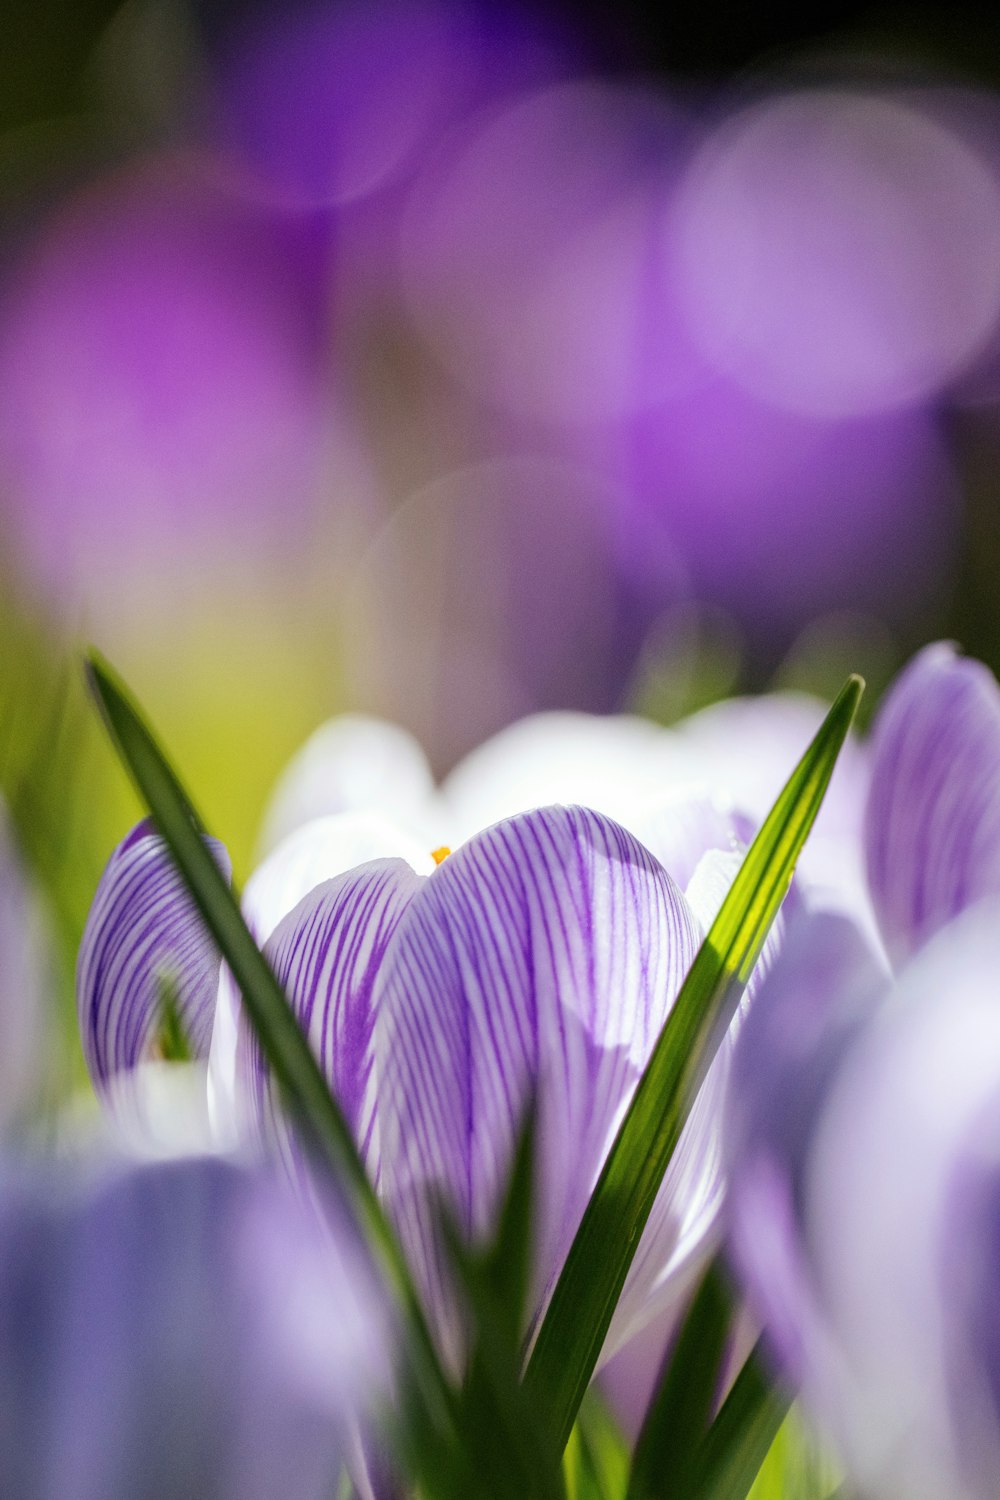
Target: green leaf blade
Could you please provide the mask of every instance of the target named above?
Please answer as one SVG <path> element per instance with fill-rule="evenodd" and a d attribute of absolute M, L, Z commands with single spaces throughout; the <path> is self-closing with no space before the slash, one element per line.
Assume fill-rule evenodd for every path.
<path fill-rule="evenodd" d="M 247 1014 L 286 1102 L 311 1147 L 325 1163 L 348 1200 L 362 1234 L 382 1270 L 387 1284 L 403 1314 L 413 1375 L 435 1419 L 448 1419 L 453 1397 L 438 1358 L 406 1261 L 369 1181 L 351 1133 L 277 979 L 249 931 L 235 897 L 203 840 L 203 825 L 188 796 L 117 674 L 96 651 L 86 658 L 87 676 L 111 737 L 200 914 L 240 987 Z"/>
<path fill-rule="evenodd" d="M 795 864 L 819 810 L 840 751 L 850 729 L 863 688 L 862 679 L 850 677 L 761 828 L 689 972 L 655 1046 L 582 1219 L 541 1326 L 524 1377 L 531 1396 L 547 1409 L 549 1422 L 560 1447 L 564 1446 L 597 1360 L 644 1227 L 699 1084 L 758 957 L 793 876 Z"/>
<path fill-rule="evenodd" d="M 687 1313 L 665 1371 L 656 1388 L 636 1444 L 627 1500 L 663 1500 L 688 1493 L 700 1444 L 708 1428 L 717 1388 L 732 1312 L 732 1294 L 719 1262 L 710 1264 Z"/>
<path fill-rule="evenodd" d="M 762 1357 L 762 1346 L 759 1340 L 742 1368 L 700 1448 L 695 1482 L 689 1492 L 694 1500 L 744 1500 L 748 1493 L 791 1407 L 792 1395 L 772 1381 Z"/>
<path fill-rule="evenodd" d="M 113 670 L 95 652 L 88 660 L 88 675 L 112 737 L 206 925 L 232 971 L 276 1079 L 341 1179 L 349 1181 L 362 1202 L 375 1201 L 348 1127 L 303 1036 L 279 983 L 253 940 L 232 893 L 203 841 L 203 826 L 188 797 Z"/>

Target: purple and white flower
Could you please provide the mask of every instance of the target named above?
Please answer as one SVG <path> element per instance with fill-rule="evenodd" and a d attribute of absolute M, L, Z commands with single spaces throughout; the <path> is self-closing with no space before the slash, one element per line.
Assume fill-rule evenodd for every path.
<path fill-rule="evenodd" d="M 443 1192 L 470 1237 L 490 1222 L 529 1096 L 539 1099 L 539 1204 L 532 1309 L 542 1309 L 646 1059 L 738 861 L 750 823 L 678 778 L 679 752 L 670 737 L 638 722 L 569 720 L 550 743 L 584 744 L 575 765 L 562 755 L 563 781 L 575 792 L 586 782 L 607 803 L 617 782 L 631 822 L 648 830 L 648 843 L 606 813 L 581 806 L 534 806 L 483 829 L 483 822 L 438 866 L 424 843 L 369 812 L 341 810 L 301 824 L 272 851 L 249 882 L 242 906 L 252 930 L 267 954 L 353 1129 L 369 1171 L 397 1225 L 449 1357 L 460 1359 L 461 1337 L 431 1207 Z M 111 1077 L 133 1077 L 155 1036 L 156 973 L 169 964 L 188 986 L 182 1005 L 196 1051 L 208 1069 L 210 1106 L 217 1132 L 250 1130 L 298 1164 L 297 1153 L 230 976 L 205 942 L 158 838 L 139 829 L 113 857 L 98 892 L 80 955 L 78 995 L 92 1073 L 105 1094 Z M 681 1298 L 716 1243 L 723 1193 L 718 1124 L 728 1059 L 726 1047 L 702 1089 L 652 1214 L 609 1336 L 607 1355 Z M 413 772 L 414 756 L 396 731 L 395 745 L 409 769 L 396 787 L 417 785 L 420 801 L 409 826 L 424 829 L 435 803 Z M 645 737 L 651 747 L 640 784 L 660 794 L 642 815 L 633 776 Z M 336 749 L 351 756 L 357 733 L 371 740 L 373 726 L 355 723 Z M 588 759 L 587 735 L 607 742 L 605 756 Z M 351 805 L 343 784 L 329 788 L 333 805 Z M 629 740 L 637 751 L 630 762 L 616 753 Z"/>
<path fill-rule="evenodd" d="M 872 901 L 897 972 L 844 915 L 812 914 L 792 924 L 786 945 L 762 987 L 735 1050 L 728 1128 L 730 1242 L 734 1259 L 777 1361 L 838 1449 L 861 1493 L 911 1500 L 947 1495 L 972 1500 L 994 1494 L 1000 1459 L 1000 1382 L 997 1378 L 997 1205 L 1000 1200 L 1000 1013 L 994 996 L 1000 953 L 1000 689 L 986 668 L 939 644 L 921 653 L 892 688 L 875 725 L 865 841 Z"/>

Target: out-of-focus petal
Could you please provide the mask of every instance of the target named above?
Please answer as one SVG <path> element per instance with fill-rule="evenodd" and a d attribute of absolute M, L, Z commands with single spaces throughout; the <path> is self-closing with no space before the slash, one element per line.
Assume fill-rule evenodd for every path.
<path fill-rule="evenodd" d="M 676 734 L 716 799 L 746 813 L 757 831 L 826 715 L 828 705 L 806 694 L 783 693 L 725 701 L 707 708 L 676 726 Z M 803 902 L 819 909 L 841 911 L 859 924 L 877 942 L 877 931 L 867 892 L 863 863 L 861 833 L 869 776 L 867 752 L 852 735 L 844 745 L 818 818 L 798 864 L 798 883 Z"/>
<path fill-rule="evenodd" d="M 374 985 L 390 939 L 404 911 L 423 881 L 402 858 L 369 862 L 317 887 L 278 925 L 265 950 L 324 1073 L 350 1125 L 374 1183 L 379 1179 L 379 1145 L 374 1064 Z M 241 1018 L 238 1063 L 240 1084 L 254 1114 L 256 1124 L 287 1148 L 287 1131 L 256 1039 L 245 1018 Z"/>
<path fill-rule="evenodd" d="M 438 806 L 435 785 L 427 758 L 415 738 L 400 726 L 360 714 L 342 714 L 320 726 L 287 765 L 272 794 L 264 820 L 259 844 L 266 854 L 305 823 L 330 814 L 361 811 L 386 815 L 433 847 L 447 841 L 448 829 L 443 825 L 444 810 Z"/>
<path fill-rule="evenodd" d="M 108 1081 L 102 1096 L 108 1108 L 102 1112 L 102 1143 L 138 1159 L 158 1160 L 199 1153 L 209 1153 L 226 1143 L 217 1141 L 209 1116 L 207 1096 L 207 1063 L 202 1059 L 189 1063 L 155 1059 L 139 1062 L 134 1069 L 114 1073 Z"/>
<path fill-rule="evenodd" d="M 441 791 L 454 817 L 457 838 L 467 838 L 500 819 L 553 803 L 579 803 L 627 825 L 679 785 L 687 786 L 694 778 L 691 761 L 683 759 L 669 732 L 647 720 L 632 715 L 601 715 L 564 711 L 531 715 L 509 726 L 467 755 L 445 780 Z"/>
<path fill-rule="evenodd" d="M 747 814 L 730 806 L 724 798 L 720 799 L 695 787 L 689 786 L 653 800 L 634 818 L 630 828 L 685 891 L 704 856 L 712 851 L 728 854 L 742 853 L 753 838 L 757 827 Z"/>
<path fill-rule="evenodd" d="M 0 1122 L 8 1126 L 31 1102 L 43 1071 L 45 1010 L 52 993 L 53 971 L 47 951 L 46 921 L 39 899 L 31 887 L 14 843 L 4 802 L 0 798 L 0 1037 L 4 1040 L 0 1057 Z"/>
<path fill-rule="evenodd" d="M 733 1051 L 745 1015 L 781 950 L 785 932 L 785 908 L 774 924 L 745 992 L 701 1084 L 656 1199 L 626 1283 L 609 1350 L 637 1335 L 651 1319 L 679 1306 L 721 1236 L 726 1191 L 723 1122 Z M 741 865 L 742 855 L 712 849 L 702 857 L 684 895 L 703 932 L 708 931 Z M 797 910 L 795 893 L 789 893 Z"/>
<path fill-rule="evenodd" d="M 123 1172 L 94 1189 L 53 1177 L 50 1171 L 5 1168 L 0 1179 L 0 1385 L 0 1490 L 21 1500 L 104 1500 L 113 1495 L 138 1500 L 261 1500 L 279 1493 L 291 1500 L 320 1500 L 333 1492 L 344 1448 L 345 1426 L 386 1373 L 386 1330 L 371 1275 L 342 1225 L 323 1226 L 271 1178 L 204 1157 Z"/>
<path fill-rule="evenodd" d="M 824 86 L 761 97 L 727 118 L 709 135 L 693 163 L 677 206 L 679 278 L 693 337 L 710 362 L 766 401 L 794 411 L 835 418 L 921 404 L 975 360 L 994 332 L 1000 310 L 1000 194 L 992 158 L 920 105 L 914 93 Z"/>
<path fill-rule="evenodd" d="M 156 1052 L 161 1014 L 162 986 L 168 985 L 194 1056 L 207 1057 L 218 989 L 220 955 L 202 923 L 161 838 L 145 822 L 138 825 L 114 851 L 99 884 L 84 931 L 77 964 L 77 1002 L 84 1056 L 97 1089 L 105 1092 L 112 1076 L 135 1066 Z M 224 846 L 208 838 L 210 850 L 228 878 L 231 870 Z"/>
<path fill-rule="evenodd" d="M 258 944 L 264 946 L 282 921 L 302 900 L 323 883 L 372 860 L 403 859 L 419 874 L 428 874 L 436 867 L 432 853 L 412 836 L 375 813 L 347 812 L 313 820 L 288 836 L 255 871 L 246 885 L 241 910 Z M 243 1119 L 237 1084 L 237 1054 L 240 1008 L 240 994 L 227 964 L 222 965 L 209 1062 L 209 1102 L 212 1121 L 221 1137 L 232 1135 Z"/>
<path fill-rule="evenodd" d="M 791 924 L 783 949 L 749 1009 L 734 1053 L 726 1124 L 729 1194 L 730 1247 L 752 1308 L 765 1327 L 773 1353 L 786 1376 L 808 1386 L 826 1378 L 829 1339 L 808 1259 L 803 1218 L 806 1164 L 819 1118 L 839 1065 L 875 1011 L 889 983 L 888 975 L 853 924 L 837 914 L 804 914 Z"/>
<path fill-rule="evenodd" d="M 956 914 L 985 894 L 1000 893 L 1000 690 L 991 672 L 980 663 L 959 657 L 951 646 L 941 642 L 923 650 L 897 680 L 880 711 L 873 737 L 872 778 L 865 819 L 865 847 L 870 887 L 886 945 L 895 961 L 902 961 Z"/>
<path fill-rule="evenodd" d="M 435 867 L 431 844 L 420 842 L 414 835 L 373 809 L 347 811 L 314 819 L 286 837 L 258 867 L 245 886 L 242 903 L 243 914 L 259 942 L 265 943 L 286 915 L 319 884 L 371 860 L 403 858 L 417 874 L 429 874 Z"/>
<path fill-rule="evenodd" d="M 490 1223 L 530 1093 L 539 1099 L 535 1307 L 542 1302 L 563 1259 L 647 1055 L 696 951 L 700 933 L 681 893 L 651 855 L 627 831 L 594 812 L 579 808 L 547 808 L 500 823 L 460 848 L 430 878 L 403 914 L 376 986 L 376 1045 L 384 1190 L 429 1300 L 443 1318 L 445 1342 L 457 1358 L 460 1342 L 450 1313 L 430 1202 L 442 1191 L 469 1236 L 483 1233 Z"/>
<path fill-rule="evenodd" d="M 680 722 L 674 729 L 707 784 L 761 822 L 823 721 L 830 705 L 807 694 L 778 693 L 751 698 L 734 698 L 717 703 Z M 815 826 L 818 834 L 850 833 L 860 829 L 867 778 L 866 754 L 854 738 L 847 739 Z"/>
<path fill-rule="evenodd" d="M 585 805 L 623 824 L 647 847 L 683 889 L 704 853 L 713 848 L 732 852 L 751 838 L 755 825 L 703 773 L 696 755 L 690 755 L 676 735 L 646 719 L 630 715 L 600 715 L 563 711 L 528 716 L 502 731 L 467 756 L 443 783 L 442 796 L 454 816 L 457 837 L 464 838 L 504 817 L 554 803 Z"/>
<path fill-rule="evenodd" d="M 1000 910 L 995 899 L 967 912 L 941 931 L 902 973 L 892 1001 L 846 1060 L 827 1105 L 809 1164 L 808 1223 L 810 1247 L 825 1306 L 844 1350 L 845 1370 L 833 1414 L 844 1459 L 860 1490 L 895 1500 L 970 1500 L 995 1495 L 1000 1449 L 1000 1405 L 995 1384 L 996 1349 L 989 1344 L 996 1317 L 995 1204 L 1000 1175 L 1000 1011 L 996 1001 L 996 978 L 1000 965 Z"/>

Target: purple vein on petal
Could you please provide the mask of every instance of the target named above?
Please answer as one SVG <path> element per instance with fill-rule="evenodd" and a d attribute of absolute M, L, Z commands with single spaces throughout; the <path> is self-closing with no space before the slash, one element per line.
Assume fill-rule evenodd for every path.
<path fill-rule="evenodd" d="M 374 983 L 392 933 L 423 880 L 401 859 L 381 859 L 364 864 L 317 886 L 279 923 L 265 950 L 304 1030 L 322 1070 L 346 1116 L 375 1183 L 379 1176 L 379 1149 L 373 1054 Z M 279 1140 L 285 1141 L 261 1050 L 245 1018 L 241 1018 L 238 1057 L 239 1075 L 257 1125 L 267 1137 L 277 1129 Z"/>
<path fill-rule="evenodd" d="M 448 1297 L 428 1202 L 443 1191 L 466 1234 L 481 1235 L 490 1225 L 530 1092 L 537 1091 L 539 1112 L 538 1255 L 535 1296 L 539 1303 L 560 1266 L 632 1089 L 697 947 L 699 926 L 678 889 L 655 859 L 625 829 L 586 809 L 553 807 L 517 816 L 487 830 L 456 851 L 427 882 L 400 922 L 378 981 L 379 1100 L 386 1196 L 432 1303 L 448 1324 Z"/>

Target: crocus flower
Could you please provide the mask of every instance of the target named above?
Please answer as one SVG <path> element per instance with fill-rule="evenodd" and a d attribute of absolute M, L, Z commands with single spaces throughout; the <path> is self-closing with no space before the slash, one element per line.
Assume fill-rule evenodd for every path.
<path fill-rule="evenodd" d="M 104 1500 L 112 1495 L 144 1500 L 261 1500 L 279 1493 L 291 1500 L 323 1500 L 333 1493 L 344 1457 L 348 1422 L 360 1413 L 385 1375 L 386 1331 L 371 1274 L 344 1226 L 331 1221 L 323 1228 L 271 1173 L 203 1156 L 142 1167 L 118 1167 L 69 1180 L 64 1165 L 4 1162 L 0 1177 L 0 1490 L 17 1500 Z"/>
<path fill-rule="evenodd" d="M 465 1233 L 474 1238 L 489 1226 L 529 1097 L 538 1096 L 539 1206 L 532 1308 L 542 1308 L 644 1064 L 737 862 L 738 833 L 716 809 L 721 835 L 681 886 L 631 832 L 601 813 L 580 807 L 552 806 L 533 809 L 476 833 L 439 864 L 413 839 L 368 814 L 344 813 L 308 822 L 277 847 L 249 882 L 243 905 L 356 1135 L 365 1162 L 398 1227 L 447 1354 L 460 1360 L 461 1339 L 432 1208 L 443 1191 Z M 243 1121 L 299 1164 L 254 1038 L 245 1024 L 230 975 L 197 934 L 197 920 L 155 835 L 140 829 L 116 851 L 99 888 L 81 950 L 78 994 L 90 1065 L 99 1088 L 141 1063 L 155 1037 L 155 977 L 177 947 L 174 973 L 191 976 L 183 1003 L 196 1051 L 210 1054 L 210 1098 L 219 1126 Z M 717 1126 L 726 1052 L 701 1090 L 640 1246 L 609 1339 L 609 1350 L 680 1295 L 714 1244 L 722 1195 Z M 689 859 L 691 832 L 679 818 L 673 845 Z M 202 1023 L 215 1010 L 210 1049 Z"/>
<path fill-rule="evenodd" d="M 940 644 L 923 651 L 891 690 L 875 726 L 865 837 L 871 896 L 896 973 L 847 917 L 820 913 L 796 922 L 743 1030 L 734 1065 L 728 1138 L 732 1251 L 754 1309 L 764 1324 L 778 1368 L 797 1385 L 865 1495 L 974 1497 L 994 1493 L 1000 1442 L 994 1339 L 998 1120 L 1000 1075 L 995 988 L 1000 870 L 1000 690 L 988 670 Z"/>

